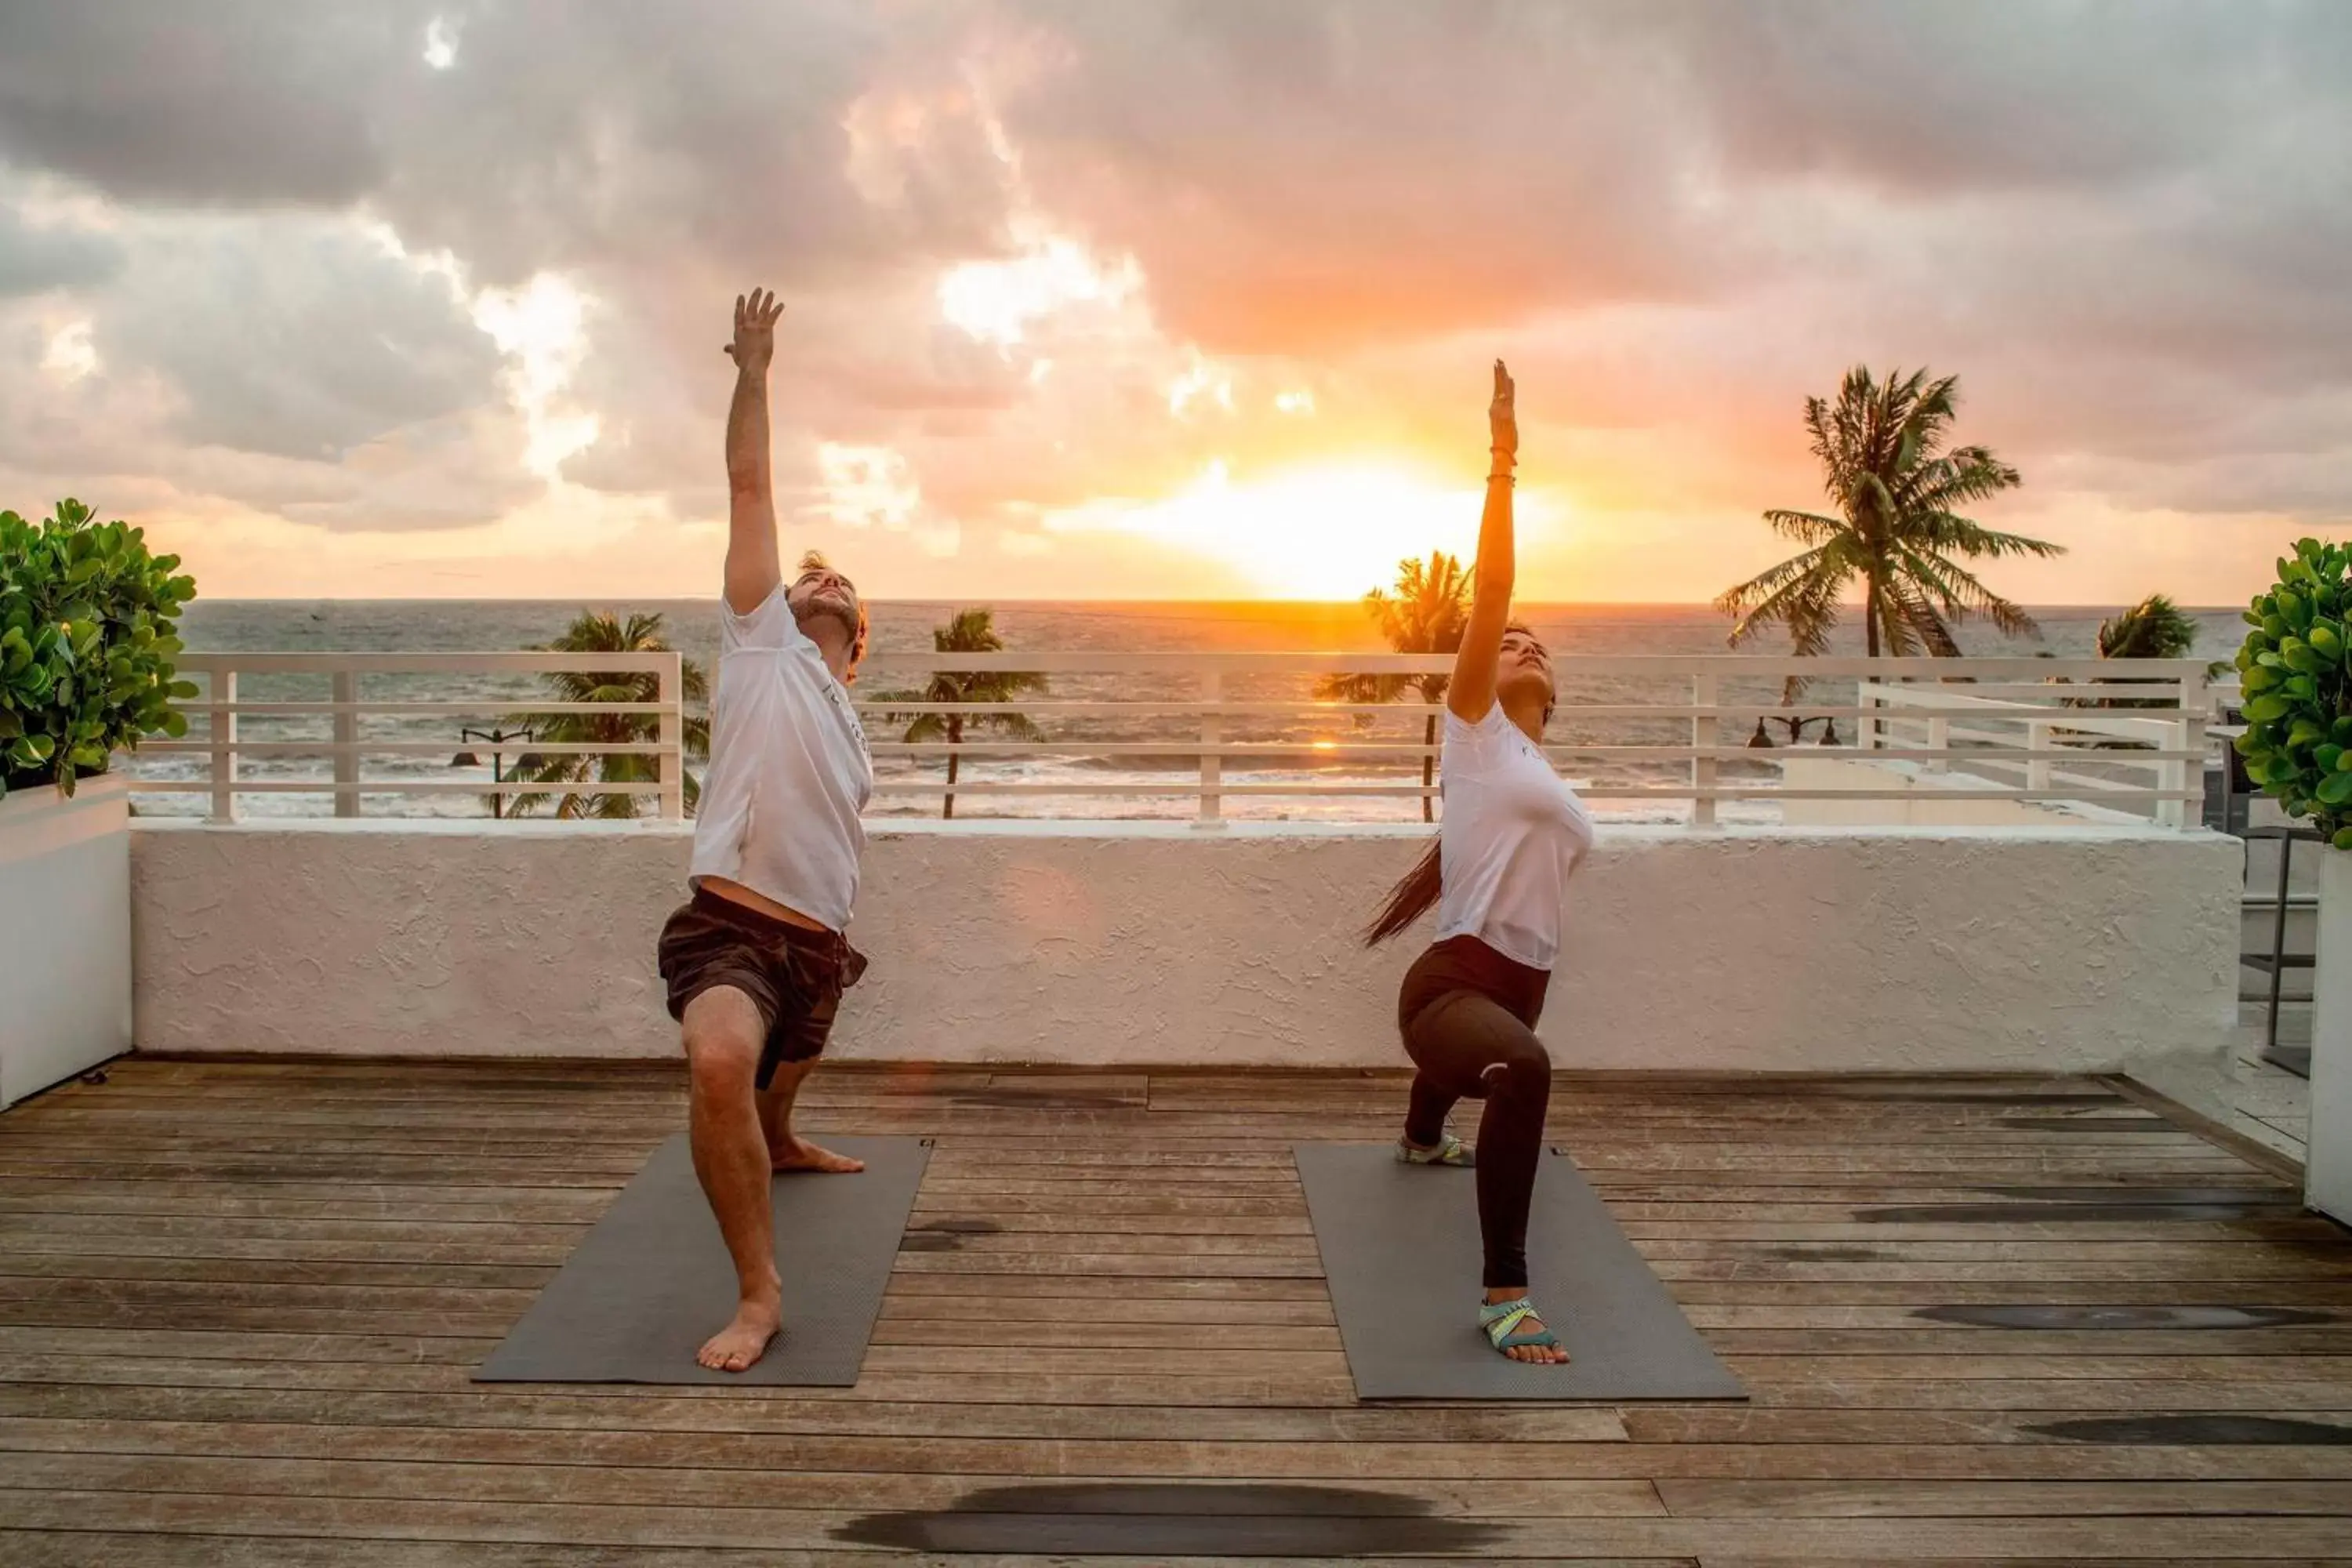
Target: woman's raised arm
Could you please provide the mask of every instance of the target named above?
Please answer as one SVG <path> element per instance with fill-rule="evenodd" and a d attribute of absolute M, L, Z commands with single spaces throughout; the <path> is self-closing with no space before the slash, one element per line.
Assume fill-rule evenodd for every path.
<path fill-rule="evenodd" d="M 1517 437 L 1514 405 L 1515 386 L 1503 361 L 1494 364 L 1494 393 L 1490 406 L 1491 461 L 1475 561 L 1474 601 L 1447 692 L 1448 710 L 1468 723 L 1482 720 L 1493 705 L 1500 646 L 1508 618 L 1515 577 L 1513 491 Z"/>

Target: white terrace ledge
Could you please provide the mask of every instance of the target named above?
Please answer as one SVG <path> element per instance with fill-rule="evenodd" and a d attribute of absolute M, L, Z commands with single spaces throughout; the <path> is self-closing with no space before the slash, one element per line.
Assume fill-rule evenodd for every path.
<path fill-rule="evenodd" d="M 1604 1069 L 1807 1071 L 2125 1071 L 2221 1050 L 2234 1018 L 2241 846 L 2221 835 L 2070 820 L 2042 826 L 1603 826 L 1592 860 L 1573 885 L 1564 954 L 1541 1032 L 1563 1066 Z M 875 821 L 855 940 L 875 963 L 845 1004 L 836 1049 L 843 1058 L 1092 1065 L 1396 1066 L 1395 983 L 1426 933 L 1368 952 L 1352 936 L 1430 829 L 1417 825 L 1061 821 Z M 131 855 L 137 1042 L 145 1049 L 397 1056 L 659 1058 L 676 1052 L 651 955 L 659 921 L 681 897 L 690 837 L 685 825 L 302 819 L 225 824 L 145 818 L 134 826 Z"/>

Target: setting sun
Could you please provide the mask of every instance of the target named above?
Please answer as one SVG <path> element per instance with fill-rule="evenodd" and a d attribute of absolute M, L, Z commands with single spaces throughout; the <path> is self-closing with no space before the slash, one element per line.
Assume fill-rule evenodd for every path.
<path fill-rule="evenodd" d="M 1467 558 L 1474 553 L 1483 496 L 1475 487 L 1449 487 L 1402 465 L 1349 463 L 1278 471 L 1254 480 L 1235 481 L 1223 463 L 1216 462 L 1193 484 L 1165 500 L 1145 503 L 1099 502 L 1046 518 L 1045 527 L 1051 532 L 1112 531 L 1134 534 L 1191 552 L 1239 572 L 1268 597 L 1347 600 L 1391 580 L 1398 561 L 1439 548 Z M 1528 496 L 1519 505 L 1523 538 L 1542 534 L 1545 510 Z"/>

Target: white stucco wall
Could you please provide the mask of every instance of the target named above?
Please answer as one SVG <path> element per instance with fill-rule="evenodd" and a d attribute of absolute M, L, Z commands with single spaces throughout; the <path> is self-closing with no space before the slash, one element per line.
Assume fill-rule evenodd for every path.
<path fill-rule="evenodd" d="M 1793 799 L 1780 803 L 1783 825 L 1800 828 L 1830 826 L 1864 827 L 2044 826 L 2084 820 L 2126 821 L 2124 814 L 2062 803 L 2038 803 L 2004 799 L 1956 800 L 1939 797 L 1948 791 L 2015 786 L 2015 773 L 2002 782 L 1956 772 L 1933 772 L 1916 764 L 1805 757 L 1801 747 L 1774 753 L 1783 787 L 1793 790 L 1902 790 L 1903 797 L 1857 800 Z"/>
<path fill-rule="evenodd" d="M 1886 830 L 1610 829 L 1573 889 L 1567 946 L 1542 1030 L 1564 1067 L 1777 1070 L 2108 1068 L 2150 1055 L 2218 1050 L 2234 1009 L 2239 848 L 2231 839 L 2125 828 Z M 1207 835 L 1182 825 L 1005 824 L 877 827 L 854 937 L 874 966 L 845 1004 L 835 1049 L 841 1058 L 1135 1064 L 1396 1065 L 1395 984 L 1421 940 L 1366 953 L 1350 935 L 1421 845 L 1421 829 L 1241 827 Z M 681 829 L 399 823 L 233 826 L 144 822 L 132 834 L 138 1041 L 145 1049 L 624 1057 L 675 1051 L 651 957 L 660 920 L 680 900 L 688 841 Z"/>

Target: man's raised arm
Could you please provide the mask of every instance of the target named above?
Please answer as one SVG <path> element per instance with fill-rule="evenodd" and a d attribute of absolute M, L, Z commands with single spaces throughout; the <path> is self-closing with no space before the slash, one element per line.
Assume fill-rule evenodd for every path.
<path fill-rule="evenodd" d="M 730 606 L 740 615 L 755 610 L 780 584 L 781 567 L 771 474 L 767 375 L 773 351 L 774 326 L 784 309 L 772 292 L 756 289 L 735 302 L 733 339 L 725 351 L 737 365 L 738 374 L 728 419 L 725 446 L 730 497 L 730 540 L 724 572 L 724 593 Z"/>

